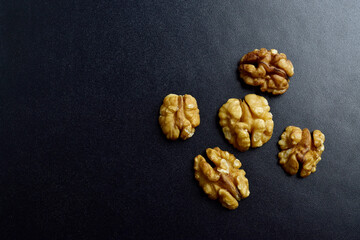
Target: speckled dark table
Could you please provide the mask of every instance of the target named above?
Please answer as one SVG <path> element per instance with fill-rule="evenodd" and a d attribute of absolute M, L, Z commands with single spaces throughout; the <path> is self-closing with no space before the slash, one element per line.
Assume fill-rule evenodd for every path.
<path fill-rule="evenodd" d="M 359 75 L 360 3 L 356 1 L 313 1 L 309 3 L 298 1 L 180 1 L 173 3 L 168 1 L 13 1 L 0 2 L 0 234 L 2 239 L 360 239 L 360 168 L 359 145 L 360 112 Z M 251 196 L 240 202 L 237 210 L 229 211 L 207 197 L 194 179 L 193 158 L 207 148 L 216 146 L 233 153 L 241 160 L 250 183 Z M 268 99 L 275 124 L 273 136 L 263 147 L 242 153 L 233 148 L 224 138 L 218 124 L 217 111 L 231 97 L 243 98 L 248 93 L 256 93 Z M 295 74 L 291 79 L 289 90 L 282 96 L 274 96 L 260 92 L 258 88 L 244 85 L 237 76 L 237 64 L 243 54 L 261 47 L 279 49 L 294 63 Z M 325 151 L 315 173 L 304 179 L 288 176 L 277 163 L 278 139 L 287 125 L 320 130 L 326 135 Z M 190 94 L 197 98 L 202 122 L 190 140 L 170 142 L 165 139 L 158 124 L 158 112 L 163 99 L 169 93 Z"/>

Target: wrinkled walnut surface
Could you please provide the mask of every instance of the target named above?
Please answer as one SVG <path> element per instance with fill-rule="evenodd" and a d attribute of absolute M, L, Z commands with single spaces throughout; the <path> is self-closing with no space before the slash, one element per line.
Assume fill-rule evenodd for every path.
<path fill-rule="evenodd" d="M 270 112 L 270 107 L 267 100 L 263 97 L 253 94 L 246 95 L 244 100 L 232 98 L 227 101 L 220 109 L 218 115 L 220 119 L 220 124 L 225 137 L 232 145 L 241 151 L 245 151 L 249 149 L 249 147 L 260 147 L 271 138 L 273 131 L 274 123 L 272 119 L 272 115 Z"/>
<path fill-rule="evenodd" d="M 286 55 L 282 53 L 279 54 L 277 50 L 273 49 L 269 50 L 262 48 L 260 50 L 256 49 L 253 51 L 248 53 L 241 58 L 238 69 L 240 73 L 240 77 L 244 80 L 245 83 L 254 86 L 260 86 L 261 91 L 265 92 L 266 91 L 276 95 L 282 94 L 288 90 L 289 84 L 289 77 L 293 76 L 294 72 L 294 69 L 291 61 L 287 59 Z"/>
<path fill-rule="evenodd" d="M 292 175 L 297 173 L 301 163 L 302 167 L 300 173 L 300 177 L 307 177 L 312 173 L 316 171 L 316 167 L 317 163 L 321 160 L 321 155 L 324 150 L 324 145 L 325 137 L 323 133 L 318 130 L 314 130 L 312 138 L 310 132 L 306 127 L 302 131 L 300 128 L 292 126 L 288 126 L 281 136 L 281 139 L 278 143 L 280 147 L 283 151 L 278 154 L 280 164 L 286 172 Z"/>
<path fill-rule="evenodd" d="M 213 149 L 209 148 L 206 151 L 208 158 L 217 166 L 214 168 L 207 162 L 203 156 L 199 155 L 194 159 L 195 178 L 198 180 L 199 184 L 211 200 L 219 199 L 222 205 L 223 206 L 229 209 L 236 209 L 238 206 L 238 201 L 245 198 L 250 195 L 248 180 L 245 176 L 245 171 L 239 168 L 241 167 L 241 163 L 234 155 L 217 147 Z"/>
<path fill-rule="evenodd" d="M 185 140 L 193 136 L 195 129 L 200 123 L 200 117 L 196 99 L 190 95 L 186 94 L 184 96 L 180 95 L 173 94 L 169 94 L 164 98 L 162 106 L 160 108 L 160 113 L 159 122 L 163 132 L 166 135 L 167 139 L 176 140 L 180 137 Z"/>

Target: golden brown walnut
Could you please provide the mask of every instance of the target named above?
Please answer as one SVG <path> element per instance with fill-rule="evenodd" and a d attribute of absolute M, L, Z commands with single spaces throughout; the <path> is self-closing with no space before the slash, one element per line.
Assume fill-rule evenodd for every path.
<path fill-rule="evenodd" d="M 259 147 L 266 143 L 271 138 L 273 131 L 274 123 L 272 119 L 272 115 L 270 112 L 270 107 L 267 100 L 263 97 L 253 94 L 246 95 L 244 100 L 232 98 L 227 101 L 220 109 L 218 115 L 220 119 L 220 124 L 225 137 L 233 146 L 243 152 L 249 149 L 250 146 L 254 148 Z"/>
<path fill-rule="evenodd" d="M 194 159 L 195 178 L 198 180 L 199 184 L 211 200 L 219 199 L 222 205 L 223 206 L 229 209 L 236 209 L 238 206 L 238 201 L 245 198 L 250 195 L 248 180 L 245 176 L 246 172 L 242 169 L 238 169 L 241 167 L 241 163 L 234 155 L 217 147 L 213 149 L 209 148 L 206 151 L 208 158 L 217 166 L 214 168 L 207 162 L 203 156 L 199 155 Z"/>
<path fill-rule="evenodd" d="M 282 94 L 288 90 L 289 84 L 289 77 L 293 76 L 294 72 L 294 68 L 291 61 L 287 59 L 286 55 L 282 53 L 279 54 L 277 50 L 273 49 L 269 50 L 262 48 L 260 50 L 256 49 L 253 51 L 248 53 L 241 58 L 238 69 L 240 73 L 240 77 L 244 80 L 245 83 L 254 86 L 260 86 L 261 91 L 265 92 L 266 91 L 276 95 Z"/>
<path fill-rule="evenodd" d="M 280 147 L 283 151 L 278 154 L 280 164 L 286 172 L 292 175 L 297 173 L 301 163 L 302 167 L 300 173 L 300 177 L 307 177 L 312 173 L 316 171 L 317 164 L 321 159 L 321 155 L 324 150 L 324 145 L 325 137 L 323 133 L 318 130 L 314 130 L 312 138 L 310 132 L 306 127 L 302 131 L 300 128 L 293 126 L 288 126 L 281 136 L 281 139 L 278 143 Z"/>
<path fill-rule="evenodd" d="M 162 106 L 160 108 L 160 113 L 159 122 L 163 132 L 166 136 L 167 139 L 176 140 L 180 137 L 185 140 L 193 136 L 195 129 L 200 123 L 200 117 L 196 99 L 190 95 L 186 94 L 184 96 L 180 95 L 173 94 L 169 94 L 164 98 Z"/>

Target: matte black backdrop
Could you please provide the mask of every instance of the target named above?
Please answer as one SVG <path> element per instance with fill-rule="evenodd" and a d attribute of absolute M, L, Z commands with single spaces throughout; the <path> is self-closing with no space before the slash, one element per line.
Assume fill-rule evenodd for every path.
<path fill-rule="evenodd" d="M 359 108 L 360 3 L 356 1 L 314 1 L 307 3 L 300 1 L 156 1 L 27 1 L 1 0 L 0 10 L 0 239 L 291 239 L 360 239 L 360 207 Z M 242 202 L 235 211 L 228 211 L 216 201 L 209 200 L 194 179 L 193 158 L 207 148 L 217 146 L 233 153 L 241 160 L 250 183 L 251 196 Z M 243 98 L 248 93 L 256 93 L 268 98 L 275 125 L 273 136 L 263 147 L 242 153 L 233 148 L 224 138 L 218 125 L 217 111 L 231 97 Z M 238 62 L 243 54 L 261 47 L 274 48 L 287 54 L 295 66 L 295 74 L 291 79 L 289 90 L 284 95 L 274 97 L 241 83 L 236 72 Z M 304 179 L 288 176 L 277 163 L 278 139 L 287 125 L 319 129 L 326 135 L 325 150 L 317 172 Z M 190 94 L 197 98 L 202 122 L 193 137 L 186 141 L 167 142 L 158 125 L 158 112 L 163 99 L 169 93 Z"/>

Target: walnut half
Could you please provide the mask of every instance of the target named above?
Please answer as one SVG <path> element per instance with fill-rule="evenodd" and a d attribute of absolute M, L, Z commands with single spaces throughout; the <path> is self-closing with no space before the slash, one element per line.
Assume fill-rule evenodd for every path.
<path fill-rule="evenodd" d="M 269 50 L 262 48 L 260 50 L 256 49 L 253 51 L 248 53 L 241 58 L 238 69 L 240 73 L 240 77 L 244 80 L 245 83 L 254 86 L 260 86 L 261 91 L 265 92 L 266 91 L 271 93 L 275 95 L 282 94 L 288 90 L 289 84 L 289 77 L 293 76 L 294 72 L 294 68 L 291 61 L 287 59 L 286 55 L 282 53 L 279 54 L 277 50 L 273 49 Z"/>
<path fill-rule="evenodd" d="M 241 163 L 234 155 L 217 147 L 213 149 L 209 148 L 206 151 L 208 158 L 217 166 L 214 168 L 207 162 L 203 156 L 199 155 L 194 159 L 195 178 L 198 180 L 199 184 L 211 200 L 219 199 L 222 205 L 223 206 L 229 209 L 236 209 L 240 200 L 248 197 L 250 193 L 248 180 L 245 176 L 245 171 L 239 168 L 241 167 Z"/>
<path fill-rule="evenodd" d="M 280 147 L 283 151 L 278 154 L 280 164 L 286 172 L 292 175 L 296 174 L 299 169 L 299 165 L 302 164 L 302 168 L 300 174 L 301 177 L 307 177 L 312 173 L 316 171 L 317 164 L 321 159 L 321 155 L 324 150 L 324 146 L 325 136 L 321 131 L 317 130 L 313 132 L 312 138 L 310 132 L 306 127 L 302 131 L 300 128 L 292 126 L 288 126 L 281 136 L 281 139 L 278 143 Z"/>
<path fill-rule="evenodd" d="M 175 140 L 179 138 L 179 134 L 183 141 L 193 136 L 195 129 L 200 123 L 200 117 L 196 99 L 190 95 L 186 94 L 184 96 L 180 95 L 173 94 L 169 94 L 164 98 L 162 106 L 160 108 L 160 112 L 159 123 L 161 127 L 164 134 L 166 135 L 167 139 Z"/>
<path fill-rule="evenodd" d="M 270 107 L 267 100 L 263 97 L 253 94 L 246 95 L 244 100 L 232 98 L 227 101 L 220 109 L 218 115 L 220 119 L 220 124 L 225 137 L 232 145 L 241 151 L 245 151 L 249 149 L 249 147 L 260 147 L 271 138 L 273 131 L 274 123 L 272 119 L 272 115 L 270 112 Z"/>

